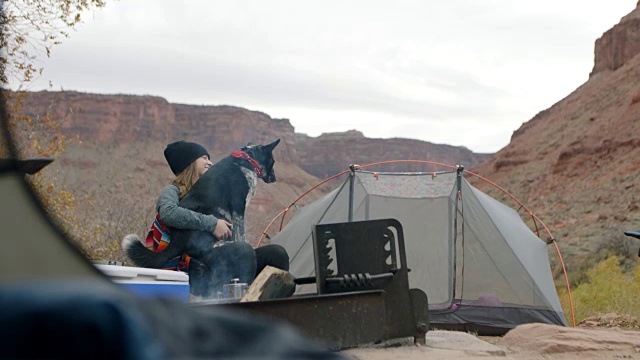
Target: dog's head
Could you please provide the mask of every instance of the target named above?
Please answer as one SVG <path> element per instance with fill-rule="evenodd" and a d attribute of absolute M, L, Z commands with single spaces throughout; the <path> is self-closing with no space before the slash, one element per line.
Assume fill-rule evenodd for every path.
<path fill-rule="evenodd" d="M 250 143 L 246 146 L 241 149 L 258 162 L 261 168 L 263 174 L 261 178 L 262 178 L 265 183 L 271 183 L 276 182 L 276 176 L 273 168 L 275 163 L 272 152 L 275 147 L 277 146 L 281 139 L 279 139 L 267 145 L 254 145 Z"/>

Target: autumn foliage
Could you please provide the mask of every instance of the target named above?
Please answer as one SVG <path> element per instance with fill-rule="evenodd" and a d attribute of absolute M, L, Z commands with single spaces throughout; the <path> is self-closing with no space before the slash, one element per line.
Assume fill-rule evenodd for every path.
<path fill-rule="evenodd" d="M 0 25 L 2 29 L 0 36 L 0 82 L 2 86 L 2 96 L 8 111 L 8 126 L 18 157 L 22 159 L 42 156 L 55 158 L 64 152 L 69 141 L 77 140 L 66 138 L 62 133 L 59 119 L 50 113 L 40 116 L 33 116 L 22 110 L 24 89 L 28 89 L 30 82 L 43 71 L 38 62 L 45 56 L 49 57 L 54 46 L 61 43 L 89 11 L 105 6 L 104 0 L 9 0 L 2 2 L 2 10 L 0 14 Z M 80 248 L 91 258 L 108 256 L 117 249 L 108 243 L 95 244 L 90 241 L 101 233 L 103 229 L 84 226 L 83 215 L 79 211 L 80 200 L 67 188 L 56 172 L 46 169 L 27 178 L 33 189 L 38 195 L 49 216 L 73 239 L 89 239 L 89 241 L 79 241 Z M 8 143 L 0 142 L 0 157 L 8 157 L 10 153 Z"/>

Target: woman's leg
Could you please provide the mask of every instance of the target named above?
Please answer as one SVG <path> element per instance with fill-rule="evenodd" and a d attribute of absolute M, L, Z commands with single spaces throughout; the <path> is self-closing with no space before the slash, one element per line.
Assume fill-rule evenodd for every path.
<path fill-rule="evenodd" d="M 256 276 L 267 266 L 272 266 L 282 270 L 289 271 L 289 257 L 286 251 L 282 246 L 274 244 L 270 244 L 259 247 L 255 249 L 256 261 L 257 261 Z"/>

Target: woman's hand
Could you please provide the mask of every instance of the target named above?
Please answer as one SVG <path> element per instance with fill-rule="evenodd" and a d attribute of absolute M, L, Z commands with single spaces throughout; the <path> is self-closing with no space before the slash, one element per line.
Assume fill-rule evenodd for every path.
<path fill-rule="evenodd" d="M 218 219 L 215 229 L 213 230 L 213 234 L 217 239 L 222 240 L 230 238 L 232 234 L 231 230 L 232 226 L 232 224 L 222 219 Z"/>

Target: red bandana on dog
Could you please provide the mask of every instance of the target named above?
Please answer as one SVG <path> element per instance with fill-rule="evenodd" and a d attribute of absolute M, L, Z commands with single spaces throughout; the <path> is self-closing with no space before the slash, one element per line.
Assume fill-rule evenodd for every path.
<path fill-rule="evenodd" d="M 256 160 L 249 156 L 246 152 L 242 151 L 235 151 L 231 153 L 231 156 L 237 158 L 245 159 L 253 166 L 254 170 L 254 171 L 259 178 L 262 178 L 263 174 L 262 170 L 260 166 Z"/>

